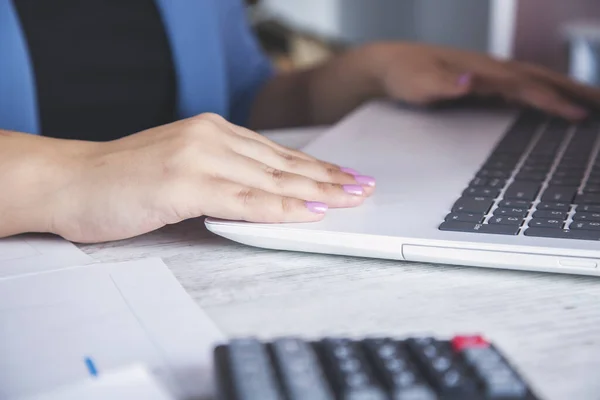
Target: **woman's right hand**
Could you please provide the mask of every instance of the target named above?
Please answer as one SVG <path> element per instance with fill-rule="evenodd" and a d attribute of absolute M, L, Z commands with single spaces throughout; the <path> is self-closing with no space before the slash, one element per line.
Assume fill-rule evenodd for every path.
<path fill-rule="evenodd" d="M 193 217 L 208 216 L 225 219 L 267 223 L 288 222 L 308 222 L 321 220 L 328 207 L 352 207 L 360 205 L 374 190 L 375 180 L 351 170 L 317 160 L 303 153 L 280 146 L 256 133 L 232 124 L 217 115 L 202 115 L 144 131 L 112 142 L 88 144 L 68 162 L 68 178 L 51 197 L 51 231 L 74 242 L 97 242 L 124 239 L 145 233 Z"/>

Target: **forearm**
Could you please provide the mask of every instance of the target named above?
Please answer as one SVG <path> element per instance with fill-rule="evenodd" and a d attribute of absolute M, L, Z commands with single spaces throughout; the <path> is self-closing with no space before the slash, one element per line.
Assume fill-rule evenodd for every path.
<path fill-rule="evenodd" d="M 0 237 L 4 237 L 27 232 L 51 232 L 53 209 L 56 205 L 55 199 L 60 191 L 68 182 L 68 175 L 73 172 L 68 162 L 80 151 L 75 142 L 47 138 L 26 134 L 0 130 Z"/>
<path fill-rule="evenodd" d="M 328 124 L 332 124 L 364 102 L 376 97 L 382 96 L 383 91 L 377 79 L 377 60 L 371 47 L 362 47 L 343 54 L 322 65 L 306 70 L 280 74 L 271 80 L 258 95 L 254 105 L 250 124 L 252 129 L 271 129 L 289 127 Z"/>

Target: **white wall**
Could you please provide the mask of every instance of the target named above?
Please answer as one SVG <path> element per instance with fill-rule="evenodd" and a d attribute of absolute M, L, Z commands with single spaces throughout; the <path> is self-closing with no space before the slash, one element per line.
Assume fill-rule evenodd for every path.
<path fill-rule="evenodd" d="M 262 3 L 265 9 L 283 19 L 292 25 L 315 33 L 329 37 L 338 38 L 342 34 L 340 24 L 340 12 L 342 0 L 263 0 Z"/>
<path fill-rule="evenodd" d="M 323 35 L 337 39 L 354 43 L 382 39 L 401 39 L 416 40 L 484 51 L 488 49 L 488 35 L 490 16 L 490 0 L 262 0 L 266 8 L 285 18 L 298 27 Z"/>
<path fill-rule="evenodd" d="M 490 2 L 486 0 L 415 0 L 416 11 L 416 39 L 426 42 L 480 51 L 487 51 L 490 21 Z"/>

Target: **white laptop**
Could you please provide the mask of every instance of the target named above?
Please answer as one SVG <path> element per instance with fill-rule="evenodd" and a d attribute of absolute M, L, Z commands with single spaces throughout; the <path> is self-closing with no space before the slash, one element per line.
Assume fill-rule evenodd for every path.
<path fill-rule="evenodd" d="M 330 209 L 325 219 L 317 223 L 263 224 L 206 219 L 206 226 L 214 233 L 244 244 L 273 249 L 424 262 L 600 276 L 600 157 L 596 163 L 600 133 L 600 121 L 591 121 L 576 125 L 531 111 L 453 108 L 430 110 L 411 110 L 386 102 L 374 102 L 363 106 L 303 149 L 307 153 L 375 177 L 377 181 L 377 192 L 360 207 L 349 209 Z"/>

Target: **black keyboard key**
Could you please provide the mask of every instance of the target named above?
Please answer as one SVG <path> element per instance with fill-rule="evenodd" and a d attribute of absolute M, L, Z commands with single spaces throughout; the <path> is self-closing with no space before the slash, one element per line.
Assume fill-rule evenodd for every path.
<path fill-rule="evenodd" d="M 491 224 L 510 225 L 514 225 L 518 226 L 522 225 L 523 222 L 523 218 L 519 217 L 503 216 L 494 216 L 489 219 L 489 223 Z"/>
<path fill-rule="evenodd" d="M 562 168 L 564 169 L 556 170 L 552 175 L 552 180 L 556 179 L 557 180 L 567 179 L 568 180 L 575 180 L 580 183 L 582 182 L 584 177 L 585 171 L 581 171 L 580 169 L 566 169 Z"/>
<path fill-rule="evenodd" d="M 511 173 L 511 171 L 498 170 L 494 170 L 482 169 L 477 173 L 477 177 L 488 178 L 502 178 L 506 179 L 510 177 Z"/>
<path fill-rule="evenodd" d="M 366 339 L 363 343 L 368 356 L 372 362 L 388 391 L 392 395 L 391 399 L 408 400 L 437 400 L 438 396 L 432 389 L 415 364 L 406 349 L 406 346 L 402 343 L 388 339 Z"/>
<path fill-rule="evenodd" d="M 583 230 L 600 231 L 600 222 L 588 221 L 575 221 L 570 224 L 569 229 L 574 230 Z"/>
<path fill-rule="evenodd" d="M 463 196 L 468 197 L 494 197 L 494 198 L 498 196 L 500 192 L 500 189 L 497 189 L 485 187 L 470 187 L 472 188 L 468 188 L 463 192 Z"/>
<path fill-rule="evenodd" d="M 512 208 L 524 208 L 528 209 L 530 208 L 532 203 L 530 201 L 520 200 L 503 200 L 499 202 L 499 207 Z"/>
<path fill-rule="evenodd" d="M 600 231 L 578 230 L 572 230 L 549 228 L 529 228 L 524 231 L 525 236 L 548 238 L 566 239 L 587 240 L 593 240 L 597 241 L 600 240 Z"/>
<path fill-rule="evenodd" d="M 540 210 L 538 210 L 533 213 L 533 218 L 555 219 L 558 219 L 565 220 L 567 216 L 567 212 L 561 211 L 546 210 L 548 211 Z"/>
<path fill-rule="evenodd" d="M 534 201 L 540 188 L 540 184 L 531 182 L 514 182 L 509 186 L 504 195 L 504 199 L 515 200 L 521 200 L 530 201 Z"/>
<path fill-rule="evenodd" d="M 329 386 L 316 354 L 312 346 L 308 343 L 302 340 L 294 338 L 282 338 L 274 341 L 271 346 L 274 360 L 277 366 L 286 395 L 286 399 L 293 400 L 335 400 L 334 396 Z"/>
<path fill-rule="evenodd" d="M 554 171 L 553 176 L 555 178 L 580 178 L 584 176 L 585 172 L 585 168 L 568 166 L 558 166 L 556 170 Z"/>
<path fill-rule="evenodd" d="M 587 161 L 585 160 L 580 159 L 576 157 L 565 157 L 567 158 L 563 158 L 557 167 L 563 169 L 583 169 L 585 170 L 587 166 Z"/>
<path fill-rule="evenodd" d="M 548 186 L 544 191 L 542 195 L 541 200 L 544 202 L 567 203 L 571 203 L 577 192 L 577 187 L 553 186 Z"/>
<path fill-rule="evenodd" d="M 507 207 L 500 207 L 495 210 L 494 211 L 494 215 L 497 216 L 505 216 L 516 217 L 525 218 L 528 213 L 528 209 L 526 208 L 519 208 L 515 207 L 511 208 Z"/>
<path fill-rule="evenodd" d="M 574 214 L 573 219 L 573 220 L 578 221 L 591 221 L 593 222 L 600 221 L 600 213 L 595 213 L 585 212 L 581 211 L 580 213 L 579 211 Z"/>
<path fill-rule="evenodd" d="M 455 203 L 452 209 L 453 212 L 480 213 L 486 214 L 493 204 L 494 200 L 493 198 L 481 197 L 462 197 Z"/>
<path fill-rule="evenodd" d="M 474 381 L 470 375 L 466 372 L 463 365 L 457 361 L 450 347 L 446 344 L 430 338 L 412 338 L 406 340 L 407 346 L 409 350 L 415 357 L 416 361 L 442 398 L 461 399 L 468 399 L 475 395 L 477 389 Z"/>
<path fill-rule="evenodd" d="M 236 339 L 231 341 L 227 347 L 220 347 L 215 351 L 216 365 L 228 377 L 229 383 L 220 389 L 223 392 L 230 393 L 229 397 L 238 400 L 284 400 L 275 372 L 271 365 L 266 346 L 262 343 L 255 339 Z"/>
<path fill-rule="evenodd" d="M 482 178 L 476 177 L 469 183 L 469 187 L 479 187 L 486 186 L 488 182 L 488 179 L 486 178 Z"/>
<path fill-rule="evenodd" d="M 484 214 L 468 213 L 452 213 L 447 216 L 445 220 L 448 221 L 471 222 L 474 223 L 480 223 L 482 222 L 484 218 Z"/>
<path fill-rule="evenodd" d="M 568 212 L 570 208 L 570 204 L 566 203 L 560 203 L 540 202 L 536 207 L 537 210 L 550 210 L 561 211 Z"/>
<path fill-rule="evenodd" d="M 485 163 L 481 169 L 484 170 L 495 170 L 511 172 L 515 167 L 517 163 L 517 162 L 510 160 L 490 160 Z"/>
<path fill-rule="evenodd" d="M 600 194 L 581 194 L 583 195 L 578 195 L 575 199 L 575 204 L 592 205 L 600 205 Z"/>
<path fill-rule="evenodd" d="M 581 178 L 554 178 L 550 180 L 549 185 L 556 186 L 568 186 L 579 187 L 581 183 Z"/>
<path fill-rule="evenodd" d="M 586 194 L 596 194 L 600 193 L 600 185 L 586 185 L 583 189 L 583 193 Z"/>
<path fill-rule="evenodd" d="M 564 220 L 560 219 L 551 219 L 533 218 L 528 222 L 528 226 L 531 227 L 536 227 L 553 228 L 562 229 L 564 225 Z"/>
<path fill-rule="evenodd" d="M 513 235 L 517 235 L 519 230 L 519 226 L 510 225 L 488 224 L 477 224 L 471 223 L 450 221 L 452 222 L 443 222 L 439 227 L 440 230 L 445 231 L 464 232 L 468 232 L 494 234 Z"/>
<path fill-rule="evenodd" d="M 588 205 L 580 205 L 576 207 L 576 212 L 585 212 L 596 213 L 600 213 L 600 206 Z"/>
<path fill-rule="evenodd" d="M 506 179 L 500 178 L 490 178 L 488 181 L 486 186 L 492 188 L 502 189 L 506 184 Z"/>
<path fill-rule="evenodd" d="M 550 170 L 551 167 L 553 163 L 554 158 L 552 157 L 538 157 L 532 156 L 530 155 L 526 160 L 524 164 L 524 166 L 526 166 L 540 169 L 545 171 Z"/>
<path fill-rule="evenodd" d="M 587 185 L 600 185 L 600 178 L 597 178 L 590 176 L 586 182 Z"/>
<path fill-rule="evenodd" d="M 532 164 L 534 165 L 529 165 L 525 165 L 524 164 L 520 170 L 520 173 L 542 173 L 547 174 L 549 171 L 551 165 L 549 164 L 540 165 Z"/>
<path fill-rule="evenodd" d="M 538 173 L 520 172 L 515 176 L 515 180 L 518 181 L 524 181 L 541 182 L 545 180 L 547 175 L 547 173 Z"/>
<path fill-rule="evenodd" d="M 336 393 L 337 399 L 344 400 L 364 399 L 375 400 L 387 400 L 388 398 L 383 388 L 375 377 L 374 372 L 369 362 L 363 349 L 358 342 L 347 339 L 341 339 L 325 338 L 320 343 L 320 347 L 332 383 L 333 389 Z"/>

